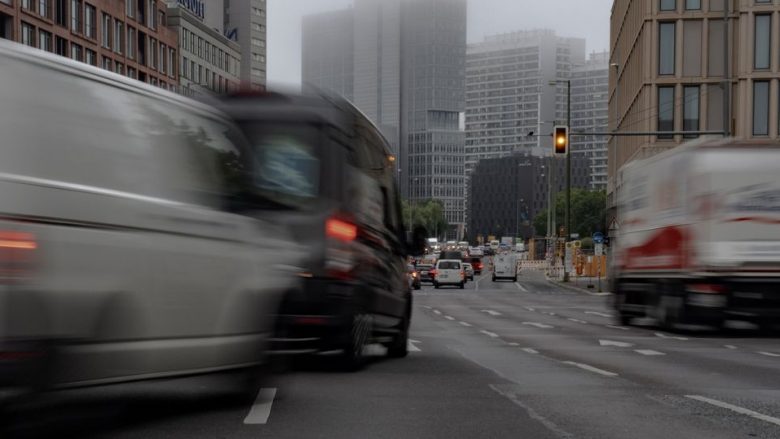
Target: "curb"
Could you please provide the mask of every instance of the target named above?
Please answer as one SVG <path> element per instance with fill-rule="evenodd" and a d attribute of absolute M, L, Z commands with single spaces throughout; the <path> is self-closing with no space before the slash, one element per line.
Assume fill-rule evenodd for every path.
<path fill-rule="evenodd" d="M 558 287 L 566 289 L 573 292 L 583 293 L 594 296 L 608 296 L 613 294 L 610 292 L 597 292 L 593 290 L 585 288 L 575 286 L 558 281 L 553 280 L 546 278 L 547 282 Z"/>

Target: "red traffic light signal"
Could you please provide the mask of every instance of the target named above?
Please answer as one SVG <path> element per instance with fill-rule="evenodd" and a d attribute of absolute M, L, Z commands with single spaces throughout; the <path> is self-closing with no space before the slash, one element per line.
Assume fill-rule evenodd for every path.
<path fill-rule="evenodd" d="M 569 137 L 568 126 L 554 126 L 554 155 L 566 155 L 569 147 Z"/>

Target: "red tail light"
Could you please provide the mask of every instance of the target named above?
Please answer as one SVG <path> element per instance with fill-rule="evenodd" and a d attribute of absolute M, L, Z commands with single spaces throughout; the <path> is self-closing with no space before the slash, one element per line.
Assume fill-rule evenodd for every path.
<path fill-rule="evenodd" d="M 433 278 L 435 277 L 437 273 L 435 269 L 433 269 L 429 271 L 429 275 Z"/>
<path fill-rule="evenodd" d="M 347 242 L 352 241 L 356 239 L 358 230 L 357 226 L 346 221 L 334 218 L 331 218 L 326 221 L 325 229 L 326 227 L 326 234 L 329 238 L 333 238 Z"/>
<path fill-rule="evenodd" d="M 29 233 L 13 231 L 0 231 L 0 283 L 7 283 L 16 281 L 30 277 L 34 260 L 35 252 L 38 246 L 35 236 Z"/>
<path fill-rule="evenodd" d="M 711 284 L 702 283 L 698 284 L 689 284 L 686 289 L 690 292 L 696 293 L 711 294 L 723 294 L 727 292 L 727 288 L 725 286 L 718 284 Z"/>

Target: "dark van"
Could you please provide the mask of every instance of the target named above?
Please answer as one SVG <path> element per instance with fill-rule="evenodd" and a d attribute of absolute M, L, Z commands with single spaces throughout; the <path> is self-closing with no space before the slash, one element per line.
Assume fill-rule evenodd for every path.
<path fill-rule="evenodd" d="M 402 221 L 400 200 L 395 181 L 395 159 L 387 142 L 372 123 L 346 100 L 327 96 L 304 96 L 251 92 L 220 98 L 219 107 L 233 118 L 249 140 L 254 158 L 254 189 L 265 199 L 272 200 L 276 208 L 271 214 L 263 213 L 269 221 L 287 226 L 299 243 L 307 247 L 309 256 L 304 267 L 297 267 L 305 287 L 285 297 L 279 313 L 274 348 L 276 354 L 305 354 L 338 350 L 347 368 L 357 368 L 364 362 L 363 346 L 377 342 L 386 345 L 390 357 L 407 356 L 407 341 L 412 309 L 412 297 L 407 276 L 406 258 L 411 252 Z M 418 239 L 419 254 L 424 247 L 424 241 Z"/>

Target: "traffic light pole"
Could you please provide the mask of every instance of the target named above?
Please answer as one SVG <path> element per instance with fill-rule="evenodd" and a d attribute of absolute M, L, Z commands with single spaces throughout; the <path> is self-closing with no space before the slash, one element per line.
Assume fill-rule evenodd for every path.
<path fill-rule="evenodd" d="M 565 221 L 566 225 L 565 236 L 564 242 L 569 242 L 571 235 L 571 144 L 570 139 L 567 139 L 566 168 L 566 198 Z M 571 81 L 567 79 L 567 127 L 569 127 L 569 132 L 571 132 Z M 564 256 L 564 282 L 569 282 L 569 272 L 566 265 Z"/>

